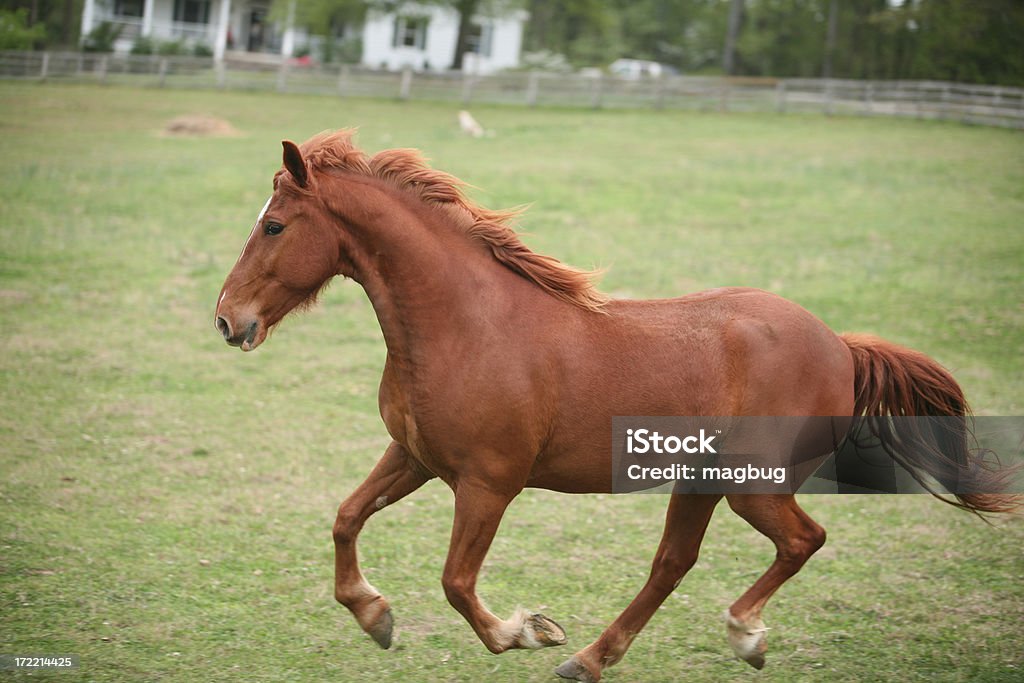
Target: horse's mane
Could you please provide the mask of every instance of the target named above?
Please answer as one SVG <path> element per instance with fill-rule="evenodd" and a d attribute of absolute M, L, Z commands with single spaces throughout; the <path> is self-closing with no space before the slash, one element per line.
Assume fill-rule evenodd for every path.
<path fill-rule="evenodd" d="M 450 174 L 431 168 L 417 149 L 398 149 L 386 150 L 370 157 L 353 145 L 351 130 L 323 133 L 308 140 L 300 146 L 304 158 L 313 173 L 336 169 L 385 181 L 402 190 L 413 193 L 426 203 L 463 211 L 468 217 L 464 224 L 467 234 L 483 243 L 500 263 L 562 300 L 588 310 L 599 311 L 609 299 L 592 284 L 594 273 L 570 267 L 551 257 L 533 252 L 522 241 L 509 223 L 520 214 L 520 210 L 490 210 L 478 205 L 466 197 L 462 189 L 466 184 Z M 275 179 L 275 185 L 287 185 L 288 191 L 301 192 L 289 175 L 282 170 Z"/>

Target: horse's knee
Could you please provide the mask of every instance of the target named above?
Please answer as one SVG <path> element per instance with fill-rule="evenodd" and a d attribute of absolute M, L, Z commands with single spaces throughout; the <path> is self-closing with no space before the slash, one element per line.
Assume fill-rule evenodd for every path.
<path fill-rule="evenodd" d="M 684 576 L 695 564 L 698 558 L 698 550 L 678 551 L 657 556 L 653 564 L 651 580 L 657 584 L 658 588 L 667 593 L 675 589 Z"/>
<path fill-rule="evenodd" d="M 696 564 L 699 554 L 697 549 L 693 549 L 682 553 L 672 559 L 670 563 L 670 567 L 673 573 L 680 578 L 684 575 Z"/>
<path fill-rule="evenodd" d="M 361 527 L 360 520 L 357 514 L 351 511 L 347 510 L 344 504 L 339 509 L 333 527 L 332 532 L 335 545 L 342 546 L 353 543 Z"/>

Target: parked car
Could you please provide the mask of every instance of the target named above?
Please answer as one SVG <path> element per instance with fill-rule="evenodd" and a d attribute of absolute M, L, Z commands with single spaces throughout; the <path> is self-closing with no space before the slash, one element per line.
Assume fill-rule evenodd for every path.
<path fill-rule="evenodd" d="M 647 60 L 629 59 L 624 58 L 615 60 L 609 67 L 609 72 L 614 75 L 628 79 L 657 78 L 679 72 L 674 67 L 656 62 Z"/>

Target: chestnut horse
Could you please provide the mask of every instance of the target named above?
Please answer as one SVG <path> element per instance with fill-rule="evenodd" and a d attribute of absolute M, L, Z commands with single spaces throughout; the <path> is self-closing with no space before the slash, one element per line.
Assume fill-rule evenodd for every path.
<path fill-rule="evenodd" d="M 214 322 L 226 341 L 246 352 L 257 348 L 288 311 L 310 305 L 334 275 L 349 277 L 364 287 L 383 332 L 388 353 L 379 392 L 379 410 L 392 441 L 368 477 L 339 507 L 333 533 L 336 551 L 335 596 L 382 648 L 390 647 L 393 621 L 388 601 L 361 575 L 355 541 L 367 518 L 438 476 L 455 492 L 454 524 L 442 581 L 447 598 L 492 653 L 565 644 L 565 631 L 550 618 L 522 610 L 503 620 L 488 610 L 475 591 L 477 576 L 506 507 L 525 486 L 577 493 L 611 491 L 611 417 L 619 415 L 745 416 L 964 415 L 967 409 L 961 389 L 947 372 L 927 356 L 866 335 L 836 335 L 803 307 L 755 289 L 718 289 L 669 300 L 612 300 L 595 290 L 588 275 L 528 249 L 509 225 L 515 213 L 486 210 L 466 199 L 456 178 L 428 167 L 415 150 L 389 150 L 370 157 L 352 145 L 350 131 L 318 135 L 300 146 L 284 141 L 284 166 L 274 177 L 273 190 L 220 294 Z M 599 637 L 556 670 L 564 678 L 596 682 L 616 662 L 695 561 L 707 524 L 722 495 L 671 495 L 664 530 L 648 580 L 628 607 Z M 825 531 L 800 508 L 792 495 L 727 495 L 728 506 L 774 543 L 778 553 L 770 567 L 726 612 L 727 639 L 738 657 L 761 669 L 767 644 L 761 613 L 769 599 L 825 542 Z M 976 512 L 1007 510 L 1015 504 L 1013 497 L 965 493 L 946 501 Z M 983 472 L 966 460 L 960 466 L 973 477 Z"/>

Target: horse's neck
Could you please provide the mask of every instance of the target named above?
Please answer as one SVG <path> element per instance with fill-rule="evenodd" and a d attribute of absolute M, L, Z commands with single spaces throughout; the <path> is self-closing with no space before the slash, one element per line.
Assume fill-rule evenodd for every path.
<path fill-rule="evenodd" d="M 465 338 L 478 333 L 481 328 L 493 327 L 522 293 L 522 288 L 509 285 L 509 278 L 520 279 L 499 263 L 456 224 L 457 216 L 446 222 L 446 212 L 426 207 L 418 212 L 412 202 L 374 203 L 375 210 L 357 212 L 362 217 L 354 230 L 353 277 L 363 286 L 375 311 L 391 356 L 414 361 L 440 344 L 446 347 L 457 335 Z"/>

